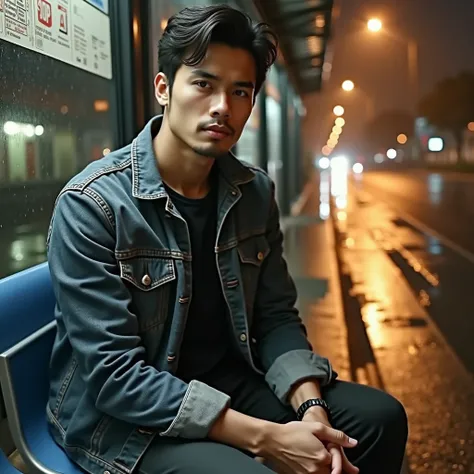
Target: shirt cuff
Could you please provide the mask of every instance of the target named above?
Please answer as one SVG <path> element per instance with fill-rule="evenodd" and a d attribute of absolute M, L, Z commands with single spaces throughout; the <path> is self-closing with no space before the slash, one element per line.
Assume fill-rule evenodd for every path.
<path fill-rule="evenodd" d="M 229 407 L 230 401 L 229 396 L 199 381 L 192 380 L 189 385 L 179 409 L 178 413 L 166 431 L 159 434 L 162 436 L 187 438 L 191 439 L 200 439 L 206 437 L 210 429 L 225 408 Z"/>
<path fill-rule="evenodd" d="M 333 369 L 331 365 L 327 359 L 316 354 L 309 350 L 303 349 L 299 349 L 290 351 L 278 357 L 266 373 L 265 380 L 281 402 L 288 404 L 287 397 L 293 386 L 304 379 L 313 378 L 318 379 L 321 386 L 327 385 L 337 378 L 338 374 Z"/>

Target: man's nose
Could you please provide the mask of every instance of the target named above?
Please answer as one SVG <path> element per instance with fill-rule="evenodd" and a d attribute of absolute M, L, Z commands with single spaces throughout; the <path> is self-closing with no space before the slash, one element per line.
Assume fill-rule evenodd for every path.
<path fill-rule="evenodd" d="M 230 101 L 228 96 L 225 92 L 216 96 L 211 108 L 210 113 L 211 116 L 214 117 L 231 118 L 231 114 Z"/>

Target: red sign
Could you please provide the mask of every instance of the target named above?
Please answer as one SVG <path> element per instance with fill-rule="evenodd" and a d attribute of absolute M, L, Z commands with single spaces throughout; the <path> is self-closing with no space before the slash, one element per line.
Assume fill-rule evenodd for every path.
<path fill-rule="evenodd" d="M 52 26 L 52 10 L 51 5 L 48 1 L 44 0 L 37 0 L 37 13 L 38 21 L 45 26 L 49 28 Z"/>
<path fill-rule="evenodd" d="M 64 6 L 58 5 L 60 23 L 59 28 L 59 30 L 63 33 L 67 35 L 68 31 L 67 26 L 67 10 Z"/>

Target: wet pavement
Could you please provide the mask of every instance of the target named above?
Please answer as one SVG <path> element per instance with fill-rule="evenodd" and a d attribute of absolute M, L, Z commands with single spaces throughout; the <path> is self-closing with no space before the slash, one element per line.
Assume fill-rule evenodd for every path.
<path fill-rule="evenodd" d="M 410 435 L 408 447 L 409 472 L 441 474 L 456 472 L 474 473 L 474 348 L 473 340 L 474 330 L 474 262 L 469 260 L 469 253 L 460 253 L 450 240 L 468 224 L 460 222 L 447 240 L 435 230 L 434 234 L 423 224 L 425 208 L 431 208 L 429 226 L 437 224 L 437 229 L 445 229 L 444 219 L 450 205 L 454 206 L 448 214 L 451 223 L 470 212 L 466 203 L 458 213 L 452 193 L 432 204 L 429 195 L 429 175 L 409 176 L 375 173 L 347 182 L 343 176 L 328 178 L 323 171 L 320 178 L 335 184 L 331 198 L 341 274 L 352 378 L 360 382 L 382 387 L 400 399 L 406 407 L 410 424 Z M 465 187 L 466 179 L 460 186 L 466 196 L 472 191 Z M 451 180 L 449 187 L 454 188 L 456 183 Z M 411 212 L 417 212 L 415 219 Z"/>

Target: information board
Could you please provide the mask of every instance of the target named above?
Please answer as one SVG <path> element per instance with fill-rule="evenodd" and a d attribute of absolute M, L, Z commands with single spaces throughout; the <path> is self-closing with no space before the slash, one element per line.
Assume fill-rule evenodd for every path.
<path fill-rule="evenodd" d="M 112 79 L 112 65 L 110 35 L 110 19 L 108 15 L 108 0 L 0 0 L 0 39 L 13 43 L 51 57 L 106 78 Z"/>

